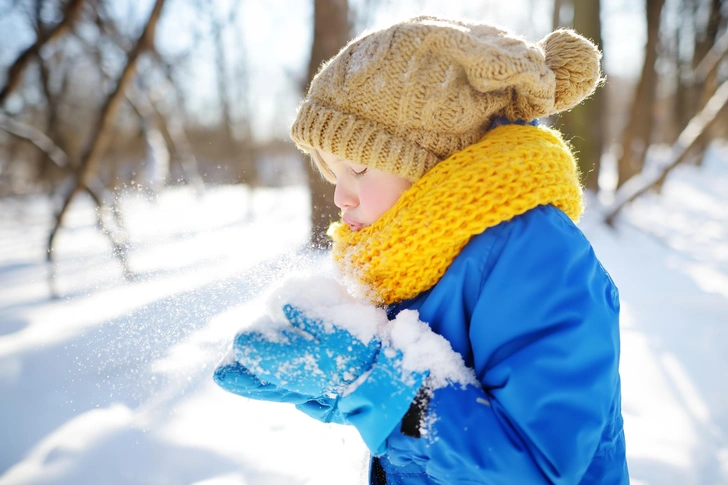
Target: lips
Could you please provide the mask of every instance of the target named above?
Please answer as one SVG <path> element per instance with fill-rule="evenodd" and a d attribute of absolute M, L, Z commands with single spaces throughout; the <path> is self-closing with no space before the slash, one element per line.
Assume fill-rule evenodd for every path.
<path fill-rule="evenodd" d="M 358 222 L 351 218 L 346 215 L 345 214 L 342 218 L 343 222 L 349 226 L 352 231 L 357 231 L 363 228 L 365 224 Z"/>

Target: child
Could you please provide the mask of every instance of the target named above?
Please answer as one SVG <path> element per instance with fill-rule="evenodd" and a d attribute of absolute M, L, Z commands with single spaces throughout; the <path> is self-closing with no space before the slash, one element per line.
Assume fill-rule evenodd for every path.
<path fill-rule="evenodd" d="M 356 38 L 321 68 L 300 108 L 291 132 L 294 142 L 311 155 L 321 174 L 336 185 L 335 202 L 341 210 L 343 223 L 332 227 L 333 256 L 344 276 L 357 281 L 366 301 L 385 307 L 392 321 L 405 310 L 416 310 L 432 331 L 444 337 L 474 372 L 478 385 L 428 386 L 434 367 L 402 377 L 401 354 L 383 339 L 358 339 L 342 326 L 330 327 L 291 304 L 283 308 L 294 329 L 268 340 L 253 330 L 239 334 L 234 345 L 238 359 L 217 367 L 216 380 L 223 388 L 256 399 L 289 402 L 320 420 L 355 425 L 372 453 L 370 484 L 537 483 L 629 483 L 620 405 L 618 291 L 575 223 L 582 211 L 582 197 L 574 157 L 557 132 L 537 125 L 537 119 L 572 108 L 591 94 L 600 82 L 599 52 L 592 43 L 569 30 L 557 30 L 535 45 L 491 26 L 420 17 Z"/>

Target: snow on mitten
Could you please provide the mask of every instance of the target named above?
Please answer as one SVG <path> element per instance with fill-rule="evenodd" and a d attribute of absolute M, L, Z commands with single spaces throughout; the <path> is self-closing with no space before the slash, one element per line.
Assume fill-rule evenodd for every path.
<path fill-rule="evenodd" d="M 262 381 L 230 356 L 226 356 L 216 367 L 213 376 L 216 383 L 222 388 L 234 394 L 251 399 L 278 402 L 283 402 L 295 404 L 302 404 L 316 397 L 301 394 L 284 389 L 279 388 L 268 382 Z"/>
<path fill-rule="evenodd" d="M 454 351 L 447 340 L 430 329 L 429 325 L 419 320 L 418 311 L 402 310 L 394 319 L 380 329 L 379 336 L 383 344 L 371 371 L 354 385 L 350 386 L 338 401 L 337 406 L 346 423 L 355 426 L 372 454 L 379 455 L 385 452 L 387 439 L 398 428 L 405 432 L 403 419 L 408 415 L 415 432 L 409 436 L 420 435 L 421 426 L 428 414 L 427 406 L 421 407 L 416 397 L 420 395 L 429 397 L 435 389 L 455 385 L 463 387 L 471 385 L 481 388 L 473 370 L 465 366 L 461 355 Z"/>
<path fill-rule="evenodd" d="M 236 360 L 259 379 L 290 391 L 311 396 L 322 396 L 340 393 L 371 368 L 379 352 L 381 344 L 374 336 L 367 342 L 361 341 L 346 329 L 327 321 L 309 317 L 301 310 L 287 303 L 282 309 L 290 325 L 281 329 L 274 335 L 264 334 L 255 330 L 241 332 L 236 336 L 233 347 Z"/>

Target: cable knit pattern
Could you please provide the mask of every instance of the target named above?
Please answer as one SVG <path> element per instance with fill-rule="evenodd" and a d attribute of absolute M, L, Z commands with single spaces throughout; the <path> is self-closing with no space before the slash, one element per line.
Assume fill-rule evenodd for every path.
<path fill-rule="evenodd" d="M 344 275 L 356 281 L 361 296 L 377 304 L 389 304 L 412 298 L 435 285 L 471 237 L 540 205 L 552 204 L 577 221 L 583 209 L 582 194 L 575 160 L 559 133 L 544 127 L 505 125 L 491 130 L 478 142 L 454 154 L 437 165 L 404 193 L 392 208 L 373 224 L 358 231 L 352 231 L 346 224 L 336 223 L 329 231 L 334 241 L 333 255 Z"/>
<path fill-rule="evenodd" d="M 480 140 L 496 117 L 529 121 L 572 108 L 592 93 L 600 81 L 600 52 L 590 41 L 570 30 L 557 30 L 537 43 L 530 43 L 508 32 L 487 24 L 469 23 L 422 16 L 376 31 L 368 32 L 353 40 L 333 58 L 324 64 L 313 80 L 291 129 L 291 137 L 303 151 L 322 150 L 359 164 L 396 174 L 415 182 L 440 161 Z M 333 175 L 313 157 L 324 177 L 333 182 Z"/>

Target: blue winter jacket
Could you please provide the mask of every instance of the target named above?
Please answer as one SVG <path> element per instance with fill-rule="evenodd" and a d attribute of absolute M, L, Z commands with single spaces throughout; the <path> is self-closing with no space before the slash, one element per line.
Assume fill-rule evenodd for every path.
<path fill-rule="evenodd" d="M 318 420 L 354 424 L 363 435 L 383 432 L 387 440 L 376 450 L 370 473 L 371 484 L 620 484 L 629 483 L 621 409 L 619 358 L 618 291 L 582 233 L 563 212 L 551 206 L 541 206 L 472 238 L 434 288 L 388 309 L 392 317 L 405 308 L 419 311 L 420 319 L 449 341 L 475 371 L 482 386 L 451 386 L 436 390 L 427 402 L 414 406 L 383 395 L 380 389 L 365 382 L 350 396 L 335 400 L 323 398 L 314 400 L 259 383 L 254 391 L 241 375 L 219 367 L 215 377 L 226 389 L 247 388 L 239 393 L 254 398 L 290 402 Z M 420 437 L 405 428 L 401 417 L 414 409 L 428 425 L 428 435 Z"/>

